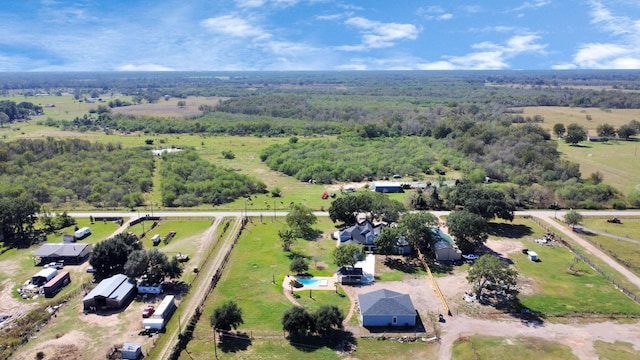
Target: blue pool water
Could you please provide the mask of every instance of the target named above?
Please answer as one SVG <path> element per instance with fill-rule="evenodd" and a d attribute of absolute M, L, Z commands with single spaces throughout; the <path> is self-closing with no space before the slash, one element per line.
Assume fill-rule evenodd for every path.
<path fill-rule="evenodd" d="M 298 278 L 297 281 L 306 286 L 318 286 L 319 284 L 319 280 L 311 278 Z"/>

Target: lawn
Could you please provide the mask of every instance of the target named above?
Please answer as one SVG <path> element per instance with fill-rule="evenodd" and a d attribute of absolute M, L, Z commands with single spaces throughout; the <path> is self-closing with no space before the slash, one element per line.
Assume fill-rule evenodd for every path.
<path fill-rule="evenodd" d="M 513 252 L 509 254 L 509 258 L 513 263 L 518 272 L 528 280 L 525 284 L 535 292 L 530 295 L 521 294 L 519 298 L 522 305 L 547 316 L 564 316 L 574 314 L 627 314 L 640 315 L 640 307 L 614 287 L 608 280 L 581 261 L 575 261 L 576 257 L 566 248 L 558 244 L 550 245 L 538 245 L 532 240 L 543 236 L 545 231 L 528 219 L 517 217 L 512 224 L 498 221 L 491 223 L 490 229 L 491 239 L 523 242 L 523 247 L 538 253 L 540 262 L 530 261 L 526 255 L 519 252 Z"/>
<path fill-rule="evenodd" d="M 625 342 L 616 341 L 615 343 L 610 343 L 602 341 L 594 341 L 594 348 L 600 360 L 634 360 L 640 358 L 640 351 L 634 349 L 634 344 L 629 343 Z"/>
<path fill-rule="evenodd" d="M 475 359 L 499 359 L 504 360 L 515 359 L 519 360 L 534 359 L 577 359 L 571 350 L 569 346 L 556 342 L 538 338 L 528 337 L 511 337 L 507 338 L 484 336 L 473 336 L 458 339 L 454 344 L 452 354 L 452 359 L 458 360 Z"/>
<path fill-rule="evenodd" d="M 510 257 L 518 271 L 534 283 L 533 288 L 538 290 L 532 295 L 520 295 L 520 302 L 531 310 L 540 312 L 548 316 L 564 316 L 574 314 L 629 314 L 640 315 L 640 306 L 625 296 L 601 275 L 596 272 L 581 261 L 575 261 L 576 257 L 566 248 L 559 246 L 550 246 L 540 245 L 527 241 L 525 247 L 536 252 L 541 262 L 531 262 L 525 254 L 513 253 Z"/>

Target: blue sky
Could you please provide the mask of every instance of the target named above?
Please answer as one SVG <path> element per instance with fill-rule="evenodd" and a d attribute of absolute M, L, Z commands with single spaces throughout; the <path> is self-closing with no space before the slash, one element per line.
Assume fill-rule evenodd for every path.
<path fill-rule="evenodd" d="M 640 0 L 485 0 L 481 1 L 371 0 L 39 0 L 4 0 L 0 12 L 0 71 L 139 71 L 324 70 L 559 69 L 640 69 Z"/>

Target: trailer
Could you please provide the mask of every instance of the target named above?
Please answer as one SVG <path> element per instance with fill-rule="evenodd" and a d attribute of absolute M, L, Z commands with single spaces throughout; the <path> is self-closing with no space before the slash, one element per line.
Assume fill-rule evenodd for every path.
<path fill-rule="evenodd" d="M 37 286 L 39 286 L 48 282 L 59 274 L 56 268 L 50 268 L 52 267 L 48 268 L 45 268 L 40 271 L 34 275 L 32 276 L 31 283 Z"/>
<path fill-rule="evenodd" d="M 59 272 L 58 275 L 46 283 L 43 287 L 44 296 L 47 298 L 52 298 L 63 288 L 71 282 L 70 276 L 68 271 Z"/>
<path fill-rule="evenodd" d="M 169 319 L 175 310 L 176 306 L 175 305 L 175 297 L 172 295 L 168 295 L 164 297 L 164 298 L 156 309 L 152 317 L 157 319 L 160 318 L 165 320 L 165 321 Z"/>
<path fill-rule="evenodd" d="M 143 319 L 143 329 L 147 331 L 152 331 L 159 332 L 163 330 L 165 324 L 165 320 L 161 318 L 155 318 L 151 317 L 153 318 L 147 318 Z"/>
<path fill-rule="evenodd" d="M 75 231 L 74 235 L 76 239 L 82 239 L 90 235 L 91 233 L 91 229 L 88 227 L 84 227 L 80 229 L 76 231 Z"/>

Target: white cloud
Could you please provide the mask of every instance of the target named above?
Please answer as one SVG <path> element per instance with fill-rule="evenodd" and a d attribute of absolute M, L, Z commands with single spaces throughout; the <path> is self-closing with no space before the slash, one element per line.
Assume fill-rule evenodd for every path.
<path fill-rule="evenodd" d="M 398 41 L 407 39 L 412 40 L 416 39 L 419 32 L 418 28 L 412 24 L 384 23 L 370 20 L 360 17 L 352 17 L 345 21 L 345 24 L 359 29 L 362 35 L 362 42 L 358 45 L 350 45 L 339 47 L 338 50 L 351 51 L 358 51 L 362 50 L 384 48 L 393 46 Z"/>
<path fill-rule="evenodd" d="M 154 64 L 141 64 L 137 65 L 131 64 L 128 64 L 117 67 L 118 72 L 119 71 L 175 71 L 172 68 L 160 65 Z"/>
<path fill-rule="evenodd" d="M 537 1 L 529 2 L 531 1 L 526 1 L 521 5 L 511 10 L 512 11 L 520 11 L 528 9 L 534 9 L 546 6 L 547 5 L 551 4 L 551 0 L 535 0 Z"/>
<path fill-rule="evenodd" d="M 278 7 L 288 7 L 297 4 L 300 0 L 236 0 L 237 6 L 241 8 L 257 8 L 262 7 L 268 4 L 272 4 Z"/>
<path fill-rule="evenodd" d="M 544 54 L 547 45 L 537 43 L 539 36 L 532 34 L 516 35 L 508 39 L 503 45 L 490 42 L 483 42 L 472 45 L 472 48 L 479 51 L 460 56 L 446 56 L 444 60 L 419 64 L 418 68 L 424 70 L 452 70 L 456 69 L 473 70 L 495 70 L 506 69 L 510 67 L 507 60 L 524 53 L 531 53 Z"/>
<path fill-rule="evenodd" d="M 428 20 L 449 20 L 453 18 L 453 14 L 446 12 L 446 10 L 440 6 L 430 6 L 426 8 L 420 8 L 416 11 L 417 15 L 418 15 Z"/>
<path fill-rule="evenodd" d="M 265 39 L 271 37 L 271 35 L 259 27 L 253 25 L 244 19 L 230 15 L 224 15 L 222 16 L 216 17 L 203 20 L 201 24 L 210 31 L 227 35 L 240 38 L 246 38 Z"/>
<path fill-rule="evenodd" d="M 560 64 L 552 65 L 551 69 L 552 68 L 554 70 L 570 70 L 578 68 L 576 67 L 578 66 L 572 63 L 562 63 Z"/>
<path fill-rule="evenodd" d="M 597 43 L 588 43 L 581 45 L 575 54 L 572 62 L 576 67 L 590 69 L 640 69 L 640 20 L 634 19 L 627 16 L 614 15 L 601 1 L 591 1 L 591 10 L 590 15 L 592 24 L 599 25 L 601 29 L 612 37 L 612 41 Z"/>

